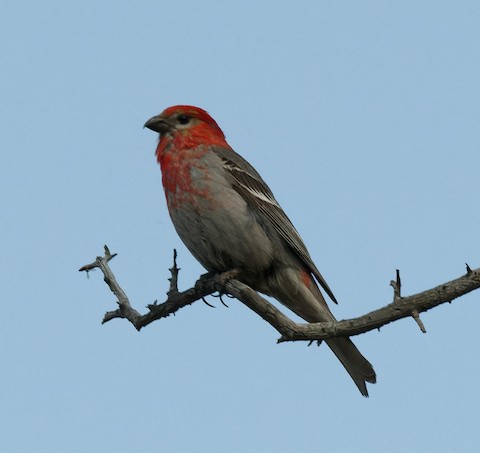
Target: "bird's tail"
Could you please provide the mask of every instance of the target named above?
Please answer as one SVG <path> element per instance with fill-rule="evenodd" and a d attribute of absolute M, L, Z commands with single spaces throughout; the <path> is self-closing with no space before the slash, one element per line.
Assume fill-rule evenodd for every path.
<path fill-rule="evenodd" d="M 376 374 L 371 364 L 361 353 L 349 337 L 339 337 L 326 340 L 327 344 L 342 364 L 351 377 L 363 396 L 368 397 L 368 391 L 366 386 L 366 382 L 372 383 L 376 383 Z M 321 292 L 315 282 L 311 279 L 311 284 L 308 286 L 310 291 L 314 296 L 319 305 L 313 317 L 314 318 L 306 319 L 310 322 L 335 321 L 335 318 L 329 309 Z"/>
<path fill-rule="evenodd" d="M 327 344 L 342 364 L 351 377 L 363 396 L 368 397 L 368 391 L 366 386 L 366 382 L 372 383 L 376 383 L 376 374 L 371 364 L 361 353 L 349 337 L 339 337 L 326 340 Z M 335 321 L 335 318 L 329 309 L 321 292 L 312 279 L 309 289 L 319 304 L 320 309 L 313 315 L 313 319 L 306 319 L 310 322 Z"/>
<path fill-rule="evenodd" d="M 353 380 L 363 396 L 368 397 L 366 382 L 372 383 L 376 383 L 376 374 L 371 364 L 360 352 L 351 340 L 347 337 L 341 338 L 337 338 L 326 340 L 326 342 L 331 349 L 342 364 Z"/>
<path fill-rule="evenodd" d="M 274 279 L 270 280 L 268 287 L 260 290 L 274 297 L 308 322 L 327 322 L 335 320 L 320 290 L 310 274 L 304 270 L 287 268 L 276 274 Z M 376 375 L 372 365 L 361 353 L 348 337 L 339 337 L 326 340 L 327 344 L 340 361 L 353 380 L 363 396 L 368 397 L 366 382 L 376 383 Z"/>

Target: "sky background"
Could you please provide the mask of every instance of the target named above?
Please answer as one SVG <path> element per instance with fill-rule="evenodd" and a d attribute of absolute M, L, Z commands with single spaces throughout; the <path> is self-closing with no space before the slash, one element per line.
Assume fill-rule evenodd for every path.
<path fill-rule="evenodd" d="M 302 235 L 314 259 L 341 304 L 332 308 L 338 318 L 354 317 L 392 302 L 391 280 L 400 268 L 405 296 L 463 275 L 466 261 L 473 269 L 480 266 L 479 204 L 480 148 L 480 2 L 470 1 L 217 1 L 27 1 L 5 2 L 0 13 L 0 154 L 2 325 L 0 329 L 0 450 L 8 452 L 233 452 L 427 452 L 474 451 L 480 440 L 478 407 L 480 374 L 478 329 L 480 291 L 422 315 L 428 334 L 422 334 L 413 320 L 406 319 L 353 339 L 376 368 L 379 384 L 369 387 L 370 399 L 364 399 L 326 346 L 307 348 L 305 343 L 276 345 L 278 333 L 240 303 L 231 299 L 227 310 L 212 298 L 215 310 L 199 302 L 138 332 L 123 319 L 100 325 L 104 313 L 116 305 L 99 272 L 79 273 L 78 268 L 93 261 L 106 244 L 119 255 L 110 265 L 136 309 L 165 298 L 173 248 L 178 248 L 181 290 L 189 288 L 203 271 L 181 243 L 169 221 L 155 157 L 156 134 L 142 127 L 146 120 L 170 105 L 188 103 L 207 109 L 225 131 L 230 144 L 259 170 Z"/>

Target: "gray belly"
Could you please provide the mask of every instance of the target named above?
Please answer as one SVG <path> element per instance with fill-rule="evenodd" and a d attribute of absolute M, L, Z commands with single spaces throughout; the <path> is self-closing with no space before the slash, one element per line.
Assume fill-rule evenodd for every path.
<path fill-rule="evenodd" d="M 245 202 L 241 199 L 227 207 L 217 207 L 213 210 L 207 210 L 208 216 L 199 214 L 206 211 L 198 206 L 183 207 L 171 210 L 171 217 L 178 234 L 186 246 L 195 257 L 207 270 L 221 272 L 236 268 L 245 270 L 249 272 L 259 272 L 268 269 L 271 265 L 274 253 L 274 247 L 273 242 L 265 230 L 249 210 Z"/>

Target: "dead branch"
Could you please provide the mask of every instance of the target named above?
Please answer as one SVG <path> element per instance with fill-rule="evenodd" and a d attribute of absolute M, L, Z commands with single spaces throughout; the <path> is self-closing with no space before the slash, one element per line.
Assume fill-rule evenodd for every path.
<path fill-rule="evenodd" d="M 418 324 L 422 332 L 426 332 L 420 314 L 446 302 L 450 302 L 480 287 L 480 268 L 473 270 L 467 265 L 467 273 L 459 278 L 414 295 L 402 297 L 400 273 L 396 270 L 396 280 L 391 282 L 394 292 L 393 302 L 383 307 L 359 317 L 335 322 L 309 323 L 296 323 L 286 316 L 275 306 L 252 289 L 234 278 L 239 274 L 235 269 L 221 274 L 204 274 L 191 289 L 179 293 L 177 282 L 179 269 L 176 262 L 176 251 L 174 251 L 174 263 L 171 269 L 170 285 L 166 301 L 160 304 L 156 302 L 147 306 L 148 312 L 142 315 L 132 307 L 127 296 L 116 280 L 108 264 L 116 254 L 111 254 L 106 245 L 104 257 L 97 257 L 93 263 L 83 266 L 80 271 L 89 271 L 99 267 L 104 276 L 104 280 L 117 299 L 118 308 L 105 314 L 102 323 L 118 318 L 125 318 L 138 330 L 157 320 L 168 316 L 182 308 L 217 292 L 235 297 L 260 316 L 279 332 L 281 336 L 278 342 L 323 340 L 334 337 L 359 335 L 403 318 L 412 317 Z"/>

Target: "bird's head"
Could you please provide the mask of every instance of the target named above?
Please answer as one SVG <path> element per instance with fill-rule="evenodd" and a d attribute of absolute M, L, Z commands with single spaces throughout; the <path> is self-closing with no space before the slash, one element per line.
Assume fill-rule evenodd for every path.
<path fill-rule="evenodd" d="M 204 110 L 197 107 L 185 105 L 180 105 L 167 108 L 162 113 L 151 118 L 146 122 L 144 126 L 160 134 L 160 141 L 167 140 L 179 141 L 178 145 L 183 144 L 190 144 L 194 145 L 205 144 L 223 144 L 225 141 L 225 137 L 222 131 L 214 119 Z"/>

